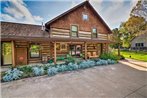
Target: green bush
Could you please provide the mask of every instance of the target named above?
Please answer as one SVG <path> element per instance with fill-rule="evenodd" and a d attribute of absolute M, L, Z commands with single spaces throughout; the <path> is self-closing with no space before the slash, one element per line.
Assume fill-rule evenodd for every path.
<path fill-rule="evenodd" d="M 63 61 L 65 58 L 66 57 L 60 56 L 58 58 L 57 56 L 57 61 Z"/>
<path fill-rule="evenodd" d="M 36 76 L 40 76 L 44 74 L 44 68 L 39 66 L 40 67 L 34 66 L 36 67 L 32 67 L 33 74 Z"/>
<path fill-rule="evenodd" d="M 3 81 L 7 82 L 10 81 L 20 79 L 21 75 L 22 77 L 23 72 L 16 68 L 12 69 L 8 69 L 10 70 L 6 71 L 4 76 L 2 77 Z"/>
<path fill-rule="evenodd" d="M 33 76 L 32 70 L 32 66 L 24 65 L 26 66 L 22 66 L 18 67 L 19 70 L 23 72 L 22 78 L 23 76 L 24 78 Z"/>
<path fill-rule="evenodd" d="M 67 59 L 65 61 L 66 64 L 73 63 L 75 63 L 76 59 L 70 55 L 67 55 Z"/>
<path fill-rule="evenodd" d="M 50 67 L 49 69 L 48 67 L 48 72 L 47 70 L 48 76 L 52 76 L 57 74 L 58 73 L 58 69 L 54 67 Z"/>
<path fill-rule="evenodd" d="M 114 60 L 119 60 L 118 56 L 112 53 L 104 53 L 100 55 L 100 59 L 104 59 L 105 60 L 109 59 Z"/>

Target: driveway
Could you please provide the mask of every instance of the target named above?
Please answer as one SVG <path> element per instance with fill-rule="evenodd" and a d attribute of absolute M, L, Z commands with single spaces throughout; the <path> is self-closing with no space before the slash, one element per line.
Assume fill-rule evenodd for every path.
<path fill-rule="evenodd" d="M 124 64 L 118 63 L 119 64 L 104 66 L 99 66 L 83 70 L 76 71 L 72 72 L 68 72 L 59 74 L 52 77 L 44 76 L 37 77 L 24 79 L 11 82 L 7 83 L 3 83 L 1 84 L 2 90 L 2 98 L 57 98 L 61 97 L 72 98 L 147 98 L 147 72 L 139 70 L 136 69 L 131 67 Z"/>

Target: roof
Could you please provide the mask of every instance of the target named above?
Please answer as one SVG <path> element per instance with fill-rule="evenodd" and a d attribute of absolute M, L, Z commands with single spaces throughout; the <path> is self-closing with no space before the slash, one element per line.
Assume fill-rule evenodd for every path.
<path fill-rule="evenodd" d="M 96 15 L 97 17 L 98 18 L 99 18 L 101 22 L 102 22 L 109 32 L 109 33 L 113 33 L 112 32 L 108 26 L 105 22 L 97 12 L 89 2 L 90 1 L 85 0 L 87 1 L 85 1 L 74 7 L 63 13 L 49 21 L 44 25 L 47 27 L 52 23 L 59 19 L 60 18 L 61 18 L 71 12 L 77 9 L 86 4 L 88 4 Z"/>
<path fill-rule="evenodd" d="M 1 36 L 6 38 L 7 37 L 15 37 L 13 36 L 18 37 L 39 37 L 46 38 L 44 37 L 48 38 L 49 36 L 48 32 L 41 30 L 41 26 L 39 25 L 24 24 L 17 23 L 7 22 L 1 22 Z"/>
<path fill-rule="evenodd" d="M 49 33 L 45 31 L 43 31 L 42 32 L 41 27 L 40 25 L 24 24 L 19 23 L 5 22 L 1 22 L 1 40 L 4 41 L 20 40 L 20 41 L 22 40 L 39 42 L 44 41 L 64 41 L 62 42 L 66 41 L 65 42 L 69 41 L 74 42 L 74 41 L 77 42 L 77 41 L 81 42 L 85 41 L 90 42 L 107 43 L 109 43 L 112 41 L 103 40 L 91 39 L 87 39 L 71 38 L 51 38 L 49 37 Z"/>

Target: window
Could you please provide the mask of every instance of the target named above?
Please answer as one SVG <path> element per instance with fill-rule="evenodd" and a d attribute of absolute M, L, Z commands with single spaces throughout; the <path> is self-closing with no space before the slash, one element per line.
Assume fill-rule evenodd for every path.
<path fill-rule="evenodd" d="M 144 47 L 144 45 L 145 44 L 141 43 L 141 47 Z"/>
<path fill-rule="evenodd" d="M 30 46 L 30 57 L 33 58 L 39 58 L 40 56 L 40 45 L 33 44 L 31 45 Z"/>
<path fill-rule="evenodd" d="M 136 48 L 138 45 L 138 43 L 135 43 Z"/>
<path fill-rule="evenodd" d="M 77 37 L 78 35 L 78 26 L 74 25 L 72 25 L 71 28 L 71 36 L 73 37 Z"/>
<path fill-rule="evenodd" d="M 135 46 L 138 47 L 144 47 L 144 43 L 135 43 Z"/>
<path fill-rule="evenodd" d="M 83 21 L 84 20 L 88 20 L 88 15 L 86 14 L 82 14 Z"/>
<path fill-rule="evenodd" d="M 60 50 L 62 51 L 66 51 L 67 49 L 67 44 L 63 43 L 61 43 L 60 46 Z"/>
<path fill-rule="evenodd" d="M 98 29 L 94 28 L 92 30 L 92 38 L 97 38 L 97 30 Z"/>

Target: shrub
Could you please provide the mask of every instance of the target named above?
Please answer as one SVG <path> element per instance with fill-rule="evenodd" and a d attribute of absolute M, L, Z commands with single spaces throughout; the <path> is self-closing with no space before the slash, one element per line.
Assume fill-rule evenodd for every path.
<path fill-rule="evenodd" d="M 67 59 L 65 61 L 66 64 L 72 63 L 76 63 L 75 62 L 76 59 L 70 55 L 67 55 Z"/>
<path fill-rule="evenodd" d="M 79 65 L 79 68 L 82 69 L 88 68 L 89 66 L 86 61 L 82 61 Z"/>
<path fill-rule="evenodd" d="M 32 70 L 33 70 L 33 74 L 36 76 L 39 76 L 44 74 L 44 70 L 43 67 L 33 67 Z"/>
<path fill-rule="evenodd" d="M 115 64 L 117 62 L 115 61 L 110 59 L 106 60 L 108 61 L 108 64 Z"/>
<path fill-rule="evenodd" d="M 57 61 L 63 61 L 65 58 L 66 57 L 60 56 L 58 58 L 57 56 Z"/>
<path fill-rule="evenodd" d="M 68 71 L 77 70 L 78 69 L 78 65 L 74 63 L 70 63 L 67 65 Z"/>
<path fill-rule="evenodd" d="M 52 76 L 57 74 L 58 73 L 58 69 L 54 67 L 50 67 L 49 69 L 48 67 L 48 72 L 47 70 L 48 76 Z"/>
<path fill-rule="evenodd" d="M 104 54 L 100 55 L 100 59 L 104 59 L 105 60 L 109 59 L 114 60 L 118 60 L 119 59 L 118 56 L 112 53 L 102 53 Z"/>
<path fill-rule="evenodd" d="M 3 81 L 9 81 L 16 80 L 20 78 L 22 75 L 24 73 L 16 68 L 13 69 L 11 69 L 5 72 L 6 74 L 2 77 Z"/>
<path fill-rule="evenodd" d="M 96 61 L 88 60 L 87 63 L 89 66 L 90 67 L 92 67 L 96 65 L 95 62 Z"/>
<path fill-rule="evenodd" d="M 58 72 L 63 72 L 68 70 L 67 65 L 59 65 L 57 66 Z"/>
<path fill-rule="evenodd" d="M 24 65 L 26 66 L 22 66 L 18 67 L 19 70 L 23 72 L 22 78 L 23 77 L 28 77 L 33 76 L 32 70 L 32 66 Z"/>
<path fill-rule="evenodd" d="M 95 65 L 99 65 L 97 66 L 102 65 L 108 65 L 108 61 L 107 60 L 103 60 L 101 59 L 95 63 L 97 64 Z"/>

